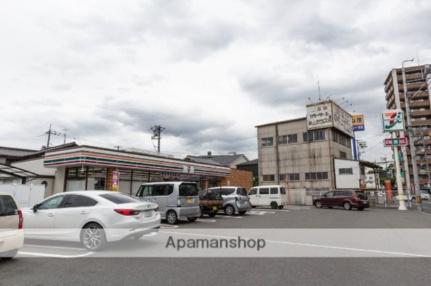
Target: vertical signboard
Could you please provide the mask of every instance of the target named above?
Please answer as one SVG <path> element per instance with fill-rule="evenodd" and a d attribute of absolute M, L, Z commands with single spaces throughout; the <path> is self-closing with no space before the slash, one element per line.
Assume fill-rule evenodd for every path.
<path fill-rule="evenodd" d="M 352 121 L 353 131 L 363 131 L 365 130 L 364 125 L 364 115 L 362 114 L 354 114 L 356 115 L 352 115 Z"/>
<path fill-rule="evenodd" d="M 112 185 L 111 190 L 114 191 L 119 191 L 119 184 L 120 178 L 120 174 L 118 170 L 114 170 L 113 172 L 112 170 Z"/>
<path fill-rule="evenodd" d="M 404 129 L 404 115 L 402 110 L 388 110 L 383 113 L 383 119 L 382 117 L 383 125 L 383 130 L 384 132 L 388 132 L 403 131 Z"/>

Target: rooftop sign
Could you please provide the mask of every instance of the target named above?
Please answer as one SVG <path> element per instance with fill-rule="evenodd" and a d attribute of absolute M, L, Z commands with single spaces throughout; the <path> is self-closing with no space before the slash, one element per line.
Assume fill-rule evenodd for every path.
<path fill-rule="evenodd" d="M 347 112 L 332 101 L 326 101 L 313 104 L 307 105 L 307 129 L 311 130 L 315 129 L 319 129 L 333 127 L 350 136 L 353 137 L 352 116 Z"/>

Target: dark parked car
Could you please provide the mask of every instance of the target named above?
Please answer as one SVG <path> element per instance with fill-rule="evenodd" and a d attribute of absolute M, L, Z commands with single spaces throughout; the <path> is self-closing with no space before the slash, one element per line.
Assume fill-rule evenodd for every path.
<path fill-rule="evenodd" d="M 212 190 L 204 190 L 199 196 L 200 202 L 199 202 L 201 213 L 201 218 L 204 214 L 208 214 L 210 217 L 214 217 L 217 214 L 220 209 L 223 209 L 223 199 L 219 193 Z"/>
<path fill-rule="evenodd" d="M 326 207 L 330 208 L 335 207 L 342 207 L 347 210 L 351 210 L 352 208 L 356 208 L 361 211 L 365 208 L 369 207 L 367 196 L 363 192 L 351 190 L 344 190 L 342 191 L 331 191 L 324 194 L 320 198 L 314 199 L 313 204 L 318 208 Z"/>

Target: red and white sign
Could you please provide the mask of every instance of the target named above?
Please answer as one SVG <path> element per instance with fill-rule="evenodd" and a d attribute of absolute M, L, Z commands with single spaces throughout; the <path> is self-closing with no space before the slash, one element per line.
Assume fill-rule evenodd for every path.
<path fill-rule="evenodd" d="M 408 139 L 405 137 L 401 137 L 403 138 L 390 138 L 384 139 L 384 146 L 387 147 L 400 146 L 404 146 L 408 145 Z"/>

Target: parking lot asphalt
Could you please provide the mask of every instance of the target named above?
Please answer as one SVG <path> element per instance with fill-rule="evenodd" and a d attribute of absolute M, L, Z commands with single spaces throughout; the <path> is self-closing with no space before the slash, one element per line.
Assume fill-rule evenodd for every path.
<path fill-rule="evenodd" d="M 394 258 L 348 257 L 339 258 L 317 257 L 283 257 L 279 258 L 245 257 L 220 257 L 216 258 L 212 255 L 190 258 L 170 256 L 165 258 L 155 257 L 134 257 L 134 255 L 155 249 L 169 234 L 185 232 L 190 233 L 213 234 L 224 229 L 247 231 L 254 229 L 267 229 L 266 237 L 275 237 L 277 230 L 301 228 L 300 229 L 324 228 L 355 229 L 367 228 L 404 229 L 408 233 L 410 228 L 427 229 L 431 228 L 431 215 L 417 212 L 412 210 L 403 212 L 392 209 L 369 209 L 362 212 L 333 209 L 316 209 L 312 207 L 291 207 L 286 210 L 254 209 L 244 217 L 229 217 L 221 215 L 214 218 L 203 218 L 194 223 L 181 223 L 175 226 L 163 225 L 158 236 L 145 237 L 140 241 L 131 241 L 124 244 L 114 244 L 101 253 L 109 257 L 87 251 L 78 244 L 44 241 L 26 240 L 26 244 L 14 261 L 0 261 L 0 285 L 156 285 L 199 285 L 211 283 L 211 285 L 362 285 L 427 285 L 431 276 L 431 259 L 426 257 L 398 257 Z M 280 251 L 290 251 L 296 247 L 309 253 L 324 251 L 324 255 L 338 250 L 341 254 L 358 253 L 356 249 L 326 249 L 306 248 L 310 245 L 278 245 Z M 121 257 L 114 257 L 117 251 L 121 251 Z"/>

